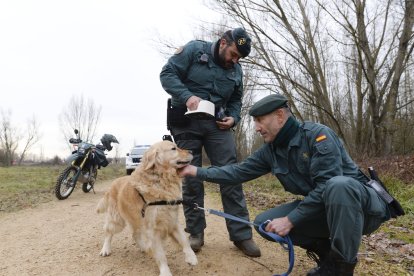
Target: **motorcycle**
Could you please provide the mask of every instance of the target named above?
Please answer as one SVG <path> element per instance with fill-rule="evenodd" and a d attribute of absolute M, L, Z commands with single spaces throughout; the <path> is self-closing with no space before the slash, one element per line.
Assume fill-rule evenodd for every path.
<path fill-rule="evenodd" d="M 71 164 L 62 171 L 57 180 L 55 187 L 55 194 L 58 199 L 61 200 L 68 198 L 75 188 L 77 182 L 82 183 L 82 191 L 86 193 L 90 192 L 94 187 L 98 172 L 101 167 L 106 167 L 109 163 L 106 158 L 105 154 L 105 150 L 110 151 L 112 147 L 111 143 L 119 143 L 115 136 L 108 134 L 104 134 L 100 140 L 102 144 L 93 144 L 85 142 L 80 139 L 79 131 L 75 128 L 74 132 L 78 138 L 70 138 L 69 143 L 73 144 L 75 149 L 66 161 Z"/>

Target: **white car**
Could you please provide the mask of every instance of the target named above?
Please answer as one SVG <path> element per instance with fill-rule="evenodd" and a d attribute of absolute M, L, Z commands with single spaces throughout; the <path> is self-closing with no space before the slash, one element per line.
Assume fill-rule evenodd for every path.
<path fill-rule="evenodd" d="M 146 150 L 150 148 L 150 145 L 137 145 L 132 148 L 130 152 L 126 154 L 126 159 L 125 163 L 126 167 L 126 174 L 129 175 L 140 165 L 142 157 Z"/>

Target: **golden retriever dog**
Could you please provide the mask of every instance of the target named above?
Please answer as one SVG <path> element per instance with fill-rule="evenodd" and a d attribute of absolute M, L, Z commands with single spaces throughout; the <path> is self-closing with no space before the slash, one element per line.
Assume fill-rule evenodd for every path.
<path fill-rule="evenodd" d="M 197 257 L 191 248 L 182 228 L 179 224 L 179 206 L 171 203 L 182 198 L 182 179 L 177 175 L 177 170 L 190 163 L 192 156 L 189 151 L 180 149 L 173 143 L 169 141 L 162 141 L 151 146 L 144 154 L 141 164 L 131 175 L 115 179 L 109 190 L 99 202 L 96 209 L 98 213 L 106 213 L 104 228 L 105 234 L 105 240 L 100 255 L 107 256 L 111 254 L 111 242 L 113 235 L 122 231 L 127 224 L 132 232 L 132 236 L 140 250 L 151 254 L 155 259 L 160 271 L 160 276 L 172 275 L 168 265 L 163 245 L 168 236 L 172 237 L 182 248 L 185 255 L 185 261 L 191 265 L 197 265 Z M 165 205 L 151 205 L 152 202 L 158 204 L 163 201 Z"/>

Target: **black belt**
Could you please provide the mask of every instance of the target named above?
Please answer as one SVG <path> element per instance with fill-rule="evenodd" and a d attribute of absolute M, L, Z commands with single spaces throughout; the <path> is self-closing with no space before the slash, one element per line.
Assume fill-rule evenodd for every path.
<path fill-rule="evenodd" d="M 174 139 L 176 142 L 180 141 L 184 141 L 193 140 L 202 141 L 203 139 L 204 138 L 200 135 L 194 134 L 195 133 L 184 132 L 184 133 L 173 135 Z M 202 149 L 200 148 L 196 149 L 190 148 L 186 148 L 184 149 L 190 150 L 194 154 L 200 154 L 202 153 Z"/>
<path fill-rule="evenodd" d="M 203 136 L 188 132 L 185 132 L 180 134 L 174 135 L 174 139 L 175 141 L 184 140 L 203 140 Z"/>

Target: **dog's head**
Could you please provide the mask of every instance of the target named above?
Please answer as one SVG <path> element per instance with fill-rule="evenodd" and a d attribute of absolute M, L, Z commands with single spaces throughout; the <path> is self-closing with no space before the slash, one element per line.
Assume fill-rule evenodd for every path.
<path fill-rule="evenodd" d="M 168 140 L 156 143 L 149 148 L 145 153 L 142 159 L 142 165 L 144 170 L 149 170 L 155 168 L 160 168 L 167 169 L 171 168 L 178 169 L 183 167 L 189 164 L 193 157 L 189 151 L 182 149 L 178 148 L 176 144 Z"/>

